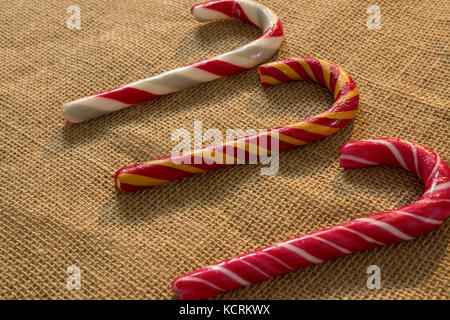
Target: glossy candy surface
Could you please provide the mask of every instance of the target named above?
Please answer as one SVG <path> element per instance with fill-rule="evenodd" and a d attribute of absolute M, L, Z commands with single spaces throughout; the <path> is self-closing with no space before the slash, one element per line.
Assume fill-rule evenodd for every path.
<path fill-rule="evenodd" d="M 194 63 L 145 79 L 70 102 L 63 105 L 61 109 L 62 113 L 68 122 L 73 123 L 81 122 L 152 99 L 191 87 L 204 82 L 210 81 L 249 69 L 271 58 L 278 50 L 281 44 L 283 36 L 283 29 L 279 18 L 270 10 L 261 4 L 248 0 L 220 0 L 207 2 L 193 6 L 191 10 L 194 18 L 200 22 L 218 19 L 234 19 L 251 24 L 262 29 L 263 33 L 258 39 L 242 47 L 221 55 Z"/>
<path fill-rule="evenodd" d="M 359 101 L 359 94 L 356 85 L 349 75 L 341 67 L 322 59 L 304 57 L 288 59 L 278 61 L 259 66 L 258 71 L 260 82 L 265 87 L 296 80 L 311 80 L 329 89 L 334 98 L 334 103 L 329 109 L 322 113 L 291 124 L 265 131 L 261 133 L 240 138 L 220 144 L 212 145 L 201 149 L 183 153 L 125 167 L 116 172 L 114 178 L 115 186 L 119 189 L 125 191 L 135 191 L 145 188 L 155 186 L 193 175 L 239 163 L 248 163 L 250 159 L 272 153 L 272 143 L 276 143 L 276 148 L 280 151 L 286 150 L 324 138 L 338 131 L 349 123 L 357 112 Z"/>
<path fill-rule="evenodd" d="M 394 165 L 416 174 L 425 186 L 424 194 L 415 202 L 395 210 L 375 214 L 343 223 L 339 225 L 304 235 L 269 246 L 262 249 L 235 257 L 192 272 L 177 278 L 171 286 L 180 299 L 205 299 L 227 291 L 241 287 L 298 269 L 336 258 L 359 251 L 414 239 L 432 231 L 441 225 L 450 214 L 450 168 L 436 153 L 420 145 L 408 141 L 390 138 L 376 139 L 350 142 L 342 146 L 340 153 L 340 165 L 345 168 L 358 168 L 377 165 Z"/>

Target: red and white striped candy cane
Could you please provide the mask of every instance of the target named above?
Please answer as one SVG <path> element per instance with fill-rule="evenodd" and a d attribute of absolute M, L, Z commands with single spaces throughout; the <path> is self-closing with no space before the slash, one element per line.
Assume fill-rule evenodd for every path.
<path fill-rule="evenodd" d="M 249 69 L 271 58 L 277 51 L 282 43 L 283 31 L 280 19 L 268 8 L 258 3 L 248 0 L 217 0 L 203 3 L 194 6 L 190 9 L 194 18 L 200 22 L 218 19 L 236 19 L 253 25 L 262 29 L 263 33 L 258 39 L 240 48 L 210 59 L 204 60 L 120 87 L 83 98 L 64 104 L 61 109 L 64 116 L 68 122 L 75 123 L 81 122 L 152 99 L 191 87 L 204 82 L 210 81 Z"/>
<path fill-rule="evenodd" d="M 371 215 L 275 244 L 253 252 L 244 254 L 189 273 L 178 278 L 172 283 L 172 289 L 182 299 L 205 299 L 227 291 L 241 287 L 298 269 L 360 251 L 413 239 L 431 232 L 444 222 L 450 212 L 450 168 L 436 153 L 416 143 L 392 138 L 383 138 L 351 142 L 342 146 L 340 153 L 340 165 L 345 168 L 357 168 L 376 165 L 394 165 L 415 173 L 425 185 L 424 193 L 418 201 L 395 210 Z"/>
<path fill-rule="evenodd" d="M 234 164 L 241 160 L 241 163 L 249 163 L 250 157 L 254 158 L 266 153 L 286 150 L 324 138 L 338 131 L 347 125 L 356 114 L 359 102 L 359 94 L 356 84 L 348 74 L 340 67 L 328 61 L 322 59 L 306 57 L 279 60 L 259 66 L 258 71 L 260 81 L 263 86 L 270 86 L 285 82 L 297 80 L 311 80 L 328 88 L 334 97 L 334 103 L 329 109 L 322 113 L 293 123 L 268 130 L 259 134 L 242 137 L 235 140 L 209 146 L 201 149 L 170 156 L 121 168 L 115 173 L 114 180 L 116 188 L 125 191 L 134 191 L 166 183 L 186 177 Z M 272 148 L 272 143 L 276 144 L 279 148 Z M 219 155 L 217 162 L 217 157 L 211 155 Z"/>

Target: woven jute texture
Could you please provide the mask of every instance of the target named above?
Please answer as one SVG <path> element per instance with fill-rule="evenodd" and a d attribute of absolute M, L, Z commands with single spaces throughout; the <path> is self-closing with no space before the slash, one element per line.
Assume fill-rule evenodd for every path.
<path fill-rule="evenodd" d="M 174 299 L 169 285 L 177 276 L 212 263 L 292 237 L 381 211 L 394 209 L 416 200 L 422 194 L 422 185 L 414 175 L 398 168 L 384 167 L 344 170 L 338 166 L 338 148 L 347 141 L 379 137 L 395 137 L 415 141 L 432 149 L 449 162 L 449 43 L 450 15 L 448 1 L 262 1 L 281 17 L 286 36 L 276 59 L 300 56 L 321 57 L 342 66 L 357 83 L 361 96 L 360 110 L 351 124 L 324 140 L 281 153 L 278 175 L 260 176 L 261 165 L 240 165 L 200 175 L 137 193 L 122 193 L 113 188 L 113 173 L 120 167 L 168 155 L 176 144 L 170 137 L 174 129 L 184 128 L 192 132 L 194 121 L 203 121 L 203 129 L 265 129 L 292 122 L 327 109 L 333 100 L 326 89 L 310 82 L 297 82 L 264 89 L 259 85 L 255 69 L 208 83 L 77 125 L 65 125 L 59 109 L 62 103 L 125 84 L 236 48 L 260 36 L 260 30 L 236 21 L 220 21 L 200 24 L 192 20 L 189 10 L 195 1 L 133 0 L 129 1 L 85 0 L 70 1 L 2 0 L 0 19 L 0 299 L 72 299 L 89 298 Z M 221 295 L 220 299 L 449 299 L 449 226 L 448 221 L 430 234 L 412 241 L 355 254 L 304 269 Z M 380 266 L 382 289 L 370 291 L 366 286 L 368 265 Z M 381 29 L 367 29 L 367 8 L 376 3 L 381 9 Z M 67 289 L 67 268 L 72 264 L 81 268 L 81 289 Z M 70 4 L 81 7 L 81 29 L 67 29 L 66 24 Z"/>

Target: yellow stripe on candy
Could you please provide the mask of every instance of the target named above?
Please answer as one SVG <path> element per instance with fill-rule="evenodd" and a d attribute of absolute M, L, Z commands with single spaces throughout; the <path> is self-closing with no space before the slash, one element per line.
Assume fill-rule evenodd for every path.
<path fill-rule="evenodd" d="M 173 168 L 181 170 L 186 172 L 193 173 L 201 173 L 206 172 L 206 170 L 194 167 L 190 165 L 182 163 L 179 164 L 174 162 L 170 159 L 165 159 L 163 160 L 157 160 L 146 162 L 144 163 L 147 163 L 164 166 Z"/>
<path fill-rule="evenodd" d="M 342 128 L 336 128 L 317 124 L 304 122 L 299 122 L 301 123 L 296 123 L 285 126 L 299 129 L 307 131 L 311 133 L 325 135 L 330 135 L 340 130 Z"/>
<path fill-rule="evenodd" d="M 323 118 L 338 119 L 352 119 L 356 113 L 357 111 L 357 109 L 350 111 L 339 112 L 329 113 L 323 113 L 316 116 L 315 117 Z"/>
<path fill-rule="evenodd" d="M 320 62 L 326 87 L 330 90 L 331 90 L 330 85 L 330 65 L 327 61 L 320 59 L 317 60 Z"/>
<path fill-rule="evenodd" d="M 231 157 L 231 156 L 225 153 L 219 151 L 215 149 L 210 149 L 209 152 L 204 152 L 202 155 L 203 159 L 207 159 L 211 160 L 212 163 L 221 164 L 233 164 L 237 163 L 237 159 L 236 156 Z M 218 162 L 216 160 L 217 158 L 221 159 L 218 157 L 222 157 L 220 158 L 223 159 Z"/>
<path fill-rule="evenodd" d="M 307 62 L 302 59 L 298 58 L 293 59 L 295 60 L 302 66 L 305 71 L 309 76 L 311 79 L 317 83 L 319 83 L 318 82 L 310 67 Z"/>
<path fill-rule="evenodd" d="M 263 83 L 267 83 L 272 85 L 276 85 L 281 83 L 282 82 L 270 76 L 266 75 L 261 75 L 261 82 Z"/>
<path fill-rule="evenodd" d="M 162 158 L 123 168 L 115 173 L 115 187 L 127 191 L 135 191 L 142 188 L 155 186 L 185 177 L 233 164 L 257 162 L 267 155 L 274 155 L 275 151 L 286 150 L 298 146 L 302 146 L 335 133 L 343 127 L 355 116 L 358 107 L 359 93 L 354 82 L 344 70 L 328 61 L 316 58 L 291 58 L 262 65 L 258 67 L 259 80 L 263 86 L 272 86 L 292 80 L 311 80 L 327 88 L 334 97 L 334 103 L 329 109 L 317 115 L 290 124 L 241 137 L 230 141 L 218 142 L 206 147 L 185 152 L 181 152 L 177 155 Z M 187 161 L 192 160 L 201 160 L 202 166 Z M 270 143 L 265 143 L 265 137 L 271 137 Z"/>
<path fill-rule="evenodd" d="M 138 186 L 154 186 L 162 184 L 169 182 L 169 180 L 165 180 L 134 174 L 133 174 L 122 173 L 117 176 L 117 180 L 121 183 Z"/>
<path fill-rule="evenodd" d="M 359 95 L 359 92 L 357 88 L 356 88 L 349 92 L 345 95 L 334 102 L 334 104 L 337 104 L 343 102 L 356 96 Z"/>
<path fill-rule="evenodd" d="M 266 152 L 263 154 L 270 154 L 270 150 L 267 149 L 259 146 L 258 144 L 251 144 L 246 141 L 233 141 L 225 144 L 228 146 L 232 146 L 237 149 L 245 150 L 245 151 L 250 153 L 252 150 L 252 152 L 256 151 L 256 154 L 261 154 L 261 152 Z"/>
<path fill-rule="evenodd" d="M 294 138 L 284 134 L 278 133 L 278 136 L 279 140 L 290 144 L 298 146 L 307 144 L 308 142 L 298 139 Z"/>
<path fill-rule="evenodd" d="M 274 64 L 273 67 L 284 73 L 286 76 L 293 80 L 303 80 L 297 72 L 288 65 L 283 63 L 278 63 L 280 64 Z"/>
<path fill-rule="evenodd" d="M 339 70 L 340 72 L 339 77 L 336 83 L 334 92 L 334 96 L 335 100 L 336 98 L 339 93 L 341 89 L 345 84 L 345 83 L 349 82 L 349 77 L 347 73 L 344 70 L 340 69 Z"/>

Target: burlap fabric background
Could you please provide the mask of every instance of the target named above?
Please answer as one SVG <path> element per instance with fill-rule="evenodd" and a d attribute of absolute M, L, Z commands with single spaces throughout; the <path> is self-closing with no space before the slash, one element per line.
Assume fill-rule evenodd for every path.
<path fill-rule="evenodd" d="M 434 150 L 449 162 L 449 9 L 447 1 L 264 1 L 283 21 L 286 37 L 277 58 L 312 56 L 327 59 L 345 68 L 359 86 L 361 97 L 360 111 L 352 123 L 331 137 L 281 154 L 279 174 L 261 177 L 260 166 L 236 166 L 133 194 L 114 191 L 112 175 L 121 166 L 168 155 L 175 144 L 169 138 L 175 128 L 192 130 L 194 120 L 202 120 L 204 128 L 267 128 L 288 123 L 325 110 L 332 100 L 328 92 L 315 84 L 298 82 L 265 89 L 259 86 L 255 69 L 155 100 L 78 125 L 65 126 L 59 110 L 62 103 L 143 78 L 238 47 L 257 37 L 261 31 L 235 21 L 198 24 L 190 16 L 189 8 L 196 1 L 68 1 L 3 1 L 0 16 L 0 122 L 1 151 L 0 204 L 0 298 L 22 298 L 132 298 L 155 299 L 174 298 L 169 286 L 174 278 L 194 269 L 295 236 L 380 211 L 393 209 L 413 201 L 422 194 L 422 185 L 415 176 L 397 168 L 382 167 L 343 171 L 338 165 L 338 150 L 346 141 L 377 137 L 395 137 L 413 140 Z M 221 299 L 374 299 L 449 298 L 449 222 L 433 232 L 417 240 L 356 254 L 295 272 L 222 295 Z M 70 264 L 80 266 L 82 273 L 81 290 L 70 290 L 66 288 L 67 268 Z M 379 30 L 368 30 L 366 8 L 377 3 L 381 9 L 383 27 Z M 373 263 L 381 267 L 382 290 L 368 290 L 366 268 Z M 81 7 L 81 30 L 66 29 L 67 7 L 73 3 Z"/>

